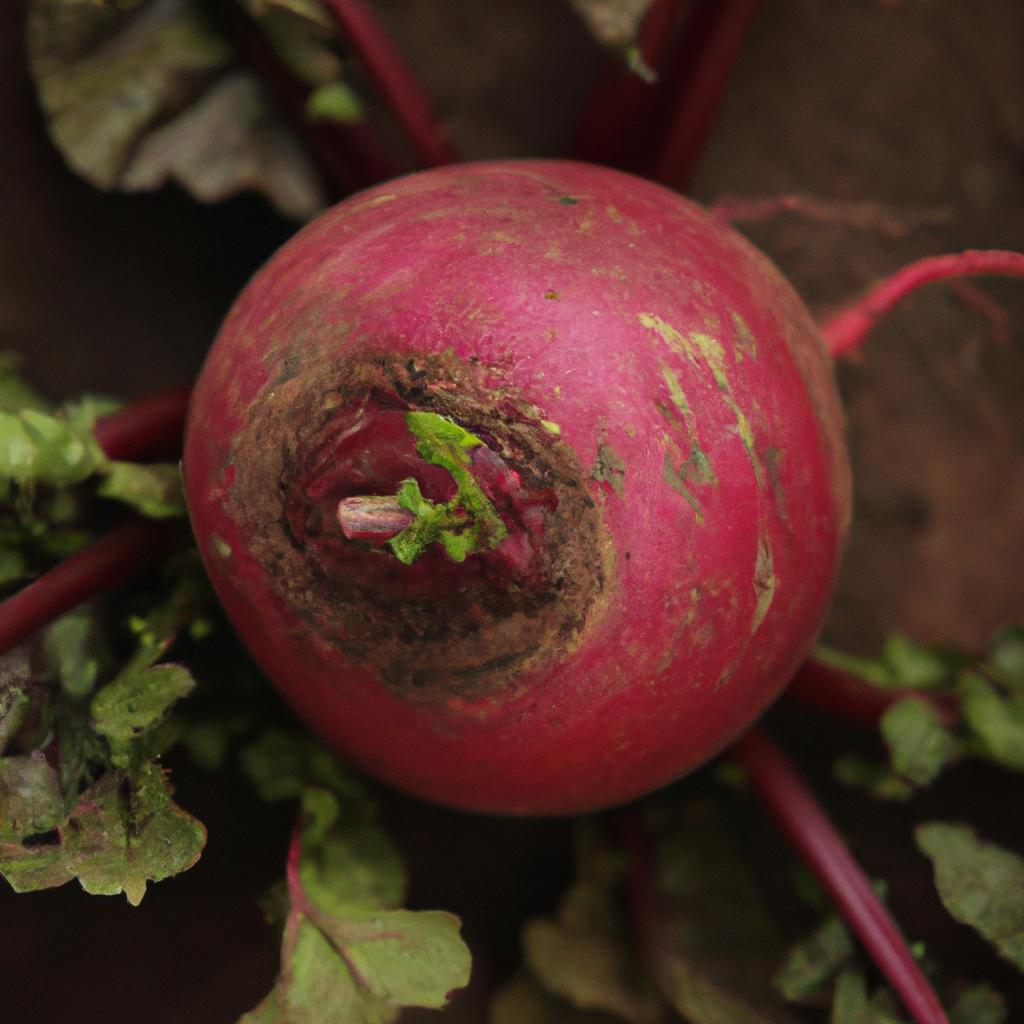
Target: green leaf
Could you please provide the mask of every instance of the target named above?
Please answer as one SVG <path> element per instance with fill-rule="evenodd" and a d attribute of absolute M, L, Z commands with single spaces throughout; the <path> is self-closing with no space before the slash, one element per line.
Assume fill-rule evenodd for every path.
<path fill-rule="evenodd" d="M 955 657 L 952 661 L 941 653 L 918 644 L 902 634 L 892 634 L 886 642 L 883 651 L 883 661 L 889 669 L 896 685 L 911 688 L 922 689 L 951 684 L 961 659 Z"/>
<path fill-rule="evenodd" d="M 364 113 L 361 102 L 353 89 L 342 81 L 336 81 L 318 87 L 310 95 L 306 103 L 306 115 L 311 121 L 328 120 L 345 124 L 358 122 L 363 119 Z"/>
<path fill-rule="evenodd" d="M 1003 685 L 1011 689 L 1024 690 L 1024 629 L 1018 626 L 1012 626 L 1001 632 L 993 642 L 988 661 L 988 668 Z"/>
<path fill-rule="evenodd" d="M 914 794 L 914 788 L 908 781 L 895 773 L 884 762 L 854 754 L 847 754 L 837 757 L 833 765 L 833 773 L 836 779 L 846 785 L 865 789 L 873 796 L 880 799 L 904 801 L 910 799 Z"/>
<path fill-rule="evenodd" d="M 349 798 L 341 800 L 328 790 L 312 787 L 303 793 L 303 809 L 307 819 L 303 835 L 303 855 L 300 867 L 300 878 L 305 892 L 314 903 L 326 913 L 343 916 L 367 907 L 392 909 L 400 907 L 405 895 L 405 872 L 397 851 L 386 834 L 374 820 L 362 793 L 357 793 L 355 806 Z"/>
<path fill-rule="evenodd" d="M 611 936 L 575 930 L 550 920 L 534 920 L 527 923 L 522 932 L 522 948 L 525 962 L 547 991 L 561 996 L 580 1010 L 601 1010 L 629 1022 L 657 1021 L 661 1015 L 659 1001 L 638 983 L 633 971 L 629 949 L 620 936 Z"/>
<path fill-rule="evenodd" d="M 1024 859 L 1008 850 L 979 840 L 973 829 L 965 825 L 935 822 L 919 825 L 915 831 L 917 846 L 932 860 L 935 870 L 935 884 L 943 904 L 953 917 L 975 929 L 1020 970 L 1024 970 Z"/>
<path fill-rule="evenodd" d="M 220 200 L 250 187 L 263 193 L 287 216 L 306 218 L 320 211 L 325 199 L 318 173 L 252 74 L 236 70 L 233 46 L 214 27 L 201 0 L 164 3 L 157 0 L 128 4 L 83 3 L 78 0 L 31 0 L 27 29 L 29 64 L 53 140 L 73 170 L 100 189 L 154 189 L 173 178 L 205 201 Z"/>
<path fill-rule="evenodd" d="M 0 755 L 4 754 L 9 744 L 20 731 L 31 706 L 31 700 L 25 688 L 14 683 L 4 680 L 0 672 Z"/>
<path fill-rule="evenodd" d="M 261 799 L 271 802 L 301 798 L 308 787 L 319 787 L 342 797 L 348 807 L 361 806 L 363 815 L 370 815 L 370 804 L 363 790 L 341 766 L 337 759 L 304 733 L 275 728 L 265 730 L 254 740 L 243 747 L 239 753 L 239 765 L 256 789 Z"/>
<path fill-rule="evenodd" d="M 773 983 L 787 1001 L 801 1002 L 820 993 L 838 972 L 855 956 L 856 948 L 848 930 L 840 917 L 833 914 L 828 917 L 807 939 L 791 948 L 784 963 L 774 976 Z"/>
<path fill-rule="evenodd" d="M 849 654 L 819 643 L 815 648 L 814 657 L 823 663 L 856 676 L 882 689 L 905 688 L 928 689 L 952 686 L 958 673 L 970 660 L 956 653 L 941 651 L 919 645 L 903 635 L 894 634 L 886 641 L 880 659 Z"/>
<path fill-rule="evenodd" d="M 120 767 L 127 767 L 131 746 L 150 733 L 163 722 L 174 704 L 192 692 L 195 682 L 187 668 L 179 665 L 164 664 L 140 670 L 129 668 L 122 672 L 110 683 L 101 688 L 92 700 L 91 715 L 94 728 L 110 742 L 113 763 Z"/>
<path fill-rule="evenodd" d="M 343 917 L 317 913 L 312 918 L 335 950 L 342 954 L 345 965 L 361 987 L 378 999 L 395 1005 L 440 1008 L 446 1005 L 451 991 L 467 985 L 470 972 L 470 954 L 460 936 L 460 920 L 448 912 L 397 910 L 378 912 L 369 909 L 361 912 L 350 911 Z"/>
<path fill-rule="evenodd" d="M 57 774 L 41 753 L 14 757 L 0 758 L 0 838 L 30 836 L 51 831 L 66 819 L 66 811 Z"/>
<path fill-rule="evenodd" d="M 949 1010 L 949 1024 L 1005 1024 L 1008 1018 L 1008 1011 L 1005 999 L 987 984 L 978 984 L 962 992 Z"/>
<path fill-rule="evenodd" d="M 28 565 L 24 555 L 21 551 L 5 546 L 0 545 L 0 587 L 24 578 L 28 573 Z"/>
<path fill-rule="evenodd" d="M 900 1024 L 899 1019 L 884 1007 L 879 1005 L 879 1000 L 869 998 L 865 976 L 861 972 L 851 969 L 842 972 L 837 980 L 834 992 L 830 1024 Z"/>
<path fill-rule="evenodd" d="M 457 494 L 443 505 L 422 497 L 417 481 L 413 479 L 403 480 L 397 496 L 400 505 L 415 515 L 417 519 L 388 542 L 393 553 L 406 565 L 415 561 L 431 543 L 440 542 L 451 559 L 460 563 L 471 553 L 496 547 L 509 533 L 499 514 L 470 471 L 469 450 L 484 445 L 481 440 L 448 418 L 430 412 L 410 412 L 405 415 L 406 424 L 417 439 L 417 453 L 428 462 L 448 470 L 456 484 Z"/>
<path fill-rule="evenodd" d="M 571 1006 L 542 988 L 536 980 L 525 973 L 520 973 L 509 980 L 498 990 L 491 1001 L 488 1024 L 607 1024 L 615 1019 L 599 1011 L 583 1011 Z"/>
<path fill-rule="evenodd" d="M 88 607 L 81 607 L 63 616 L 47 628 L 43 636 L 41 647 L 43 661 L 64 692 L 74 697 L 83 697 L 91 692 L 99 675 L 102 652 L 94 610 Z"/>
<path fill-rule="evenodd" d="M 104 478 L 97 491 L 100 496 L 120 501 L 133 507 L 143 515 L 154 518 L 169 518 L 184 515 L 186 511 L 180 473 L 176 464 L 139 464 L 117 461 L 108 462 L 103 470 Z"/>
<path fill-rule="evenodd" d="M 405 414 L 406 426 L 418 440 L 417 453 L 427 461 L 447 469 L 454 474 L 461 468 L 469 467 L 469 458 L 466 452 L 484 444 L 480 439 L 450 419 L 435 413 L 419 411 L 412 411 Z"/>
<path fill-rule="evenodd" d="M 620 902 L 625 869 L 623 857 L 596 822 L 584 820 L 576 829 L 576 879 L 560 901 L 556 919 L 533 919 L 524 926 L 521 937 L 524 962 L 548 992 L 561 997 L 580 1010 L 599 1010 L 631 1022 L 655 1021 L 661 1015 L 660 1004 L 636 970 L 628 937 L 628 927 Z"/>
<path fill-rule="evenodd" d="M 188 869 L 198 860 L 207 836 L 202 825 L 172 802 L 170 789 L 163 772 L 156 764 L 146 764 L 133 776 L 110 771 L 81 795 L 66 824 L 58 827 L 59 842 L 33 846 L 0 840 L 0 872 L 18 893 L 60 885 L 77 877 L 85 892 L 112 896 L 123 891 L 131 905 L 139 905 L 149 881 L 158 881 Z"/>
<path fill-rule="evenodd" d="M 907 698 L 898 702 L 886 711 L 880 722 L 881 733 L 888 748 L 893 771 L 917 786 L 927 786 L 959 752 L 958 740 L 943 725 L 937 711 L 926 701 L 915 698 Z"/>
<path fill-rule="evenodd" d="M 1005 697 L 978 672 L 966 672 L 961 679 L 961 710 L 971 732 L 978 742 L 983 753 L 993 760 L 1011 769 L 1024 772 L 1024 691 L 1014 691 Z"/>
<path fill-rule="evenodd" d="M 668 805 L 657 828 L 659 923 L 666 936 L 658 959 L 667 980 L 662 989 L 676 1011 L 693 1024 L 771 1024 L 792 1019 L 773 990 L 772 976 L 786 949 L 765 907 L 757 887 L 738 852 L 738 843 L 721 806 L 709 801 L 694 801 L 683 807 Z"/>
<path fill-rule="evenodd" d="M 23 361 L 23 356 L 19 353 L 0 350 L 0 411 L 14 412 L 29 408 L 45 411 L 49 408 L 48 403 L 26 382 L 19 376 L 18 371 Z"/>
<path fill-rule="evenodd" d="M 298 878 L 290 876 L 289 893 L 292 904 L 282 944 L 282 971 L 277 986 L 256 1009 L 242 1018 L 243 1024 L 286 1024 L 300 1019 L 305 1024 L 326 1024 L 340 1020 L 357 1024 L 378 1024 L 396 1019 L 402 1006 L 444 1007 L 451 991 L 469 982 L 470 954 L 459 935 L 459 919 L 445 912 L 392 909 L 405 887 L 400 871 L 396 886 L 390 843 L 369 816 L 371 812 L 360 792 L 350 801 L 322 789 L 308 789 L 304 795 Z"/>
<path fill-rule="evenodd" d="M 75 428 L 63 417 L 28 408 L 15 413 L 0 412 L 0 477 L 20 485 L 39 483 L 61 486 L 78 483 L 90 476 L 103 461 L 103 456 L 90 431 Z"/>

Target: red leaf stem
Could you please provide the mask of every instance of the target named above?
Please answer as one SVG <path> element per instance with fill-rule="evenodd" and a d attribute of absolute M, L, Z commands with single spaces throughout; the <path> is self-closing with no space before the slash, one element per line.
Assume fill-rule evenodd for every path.
<path fill-rule="evenodd" d="M 691 176 L 722 103 L 731 74 L 751 25 L 759 9 L 761 0 L 701 0 L 686 25 L 678 48 L 659 94 L 661 109 L 655 118 L 654 135 L 650 142 L 656 153 L 649 176 L 661 183 L 674 188 L 683 188 Z"/>
<path fill-rule="evenodd" d="M 661 990 L 668 991 L 671 987 L 665 968 L 664 958 L 658 955 L 666 942 L 661 916 L 658 912 L 654 873 L 656 858 L 654 842 L 640 806 L 633 804 L 622 808 L 616 814 L 615 821 L 617 834 L 627 861 L 626 894 L 630 924 L 641 961 L 651 973 L 652 979 Z"/>
<path fill-rule="evenodd" d="M 248 14 L 240 8 L 235 0 L 217 0 L 214 10 L 222 19 L 242 58 L 260 78 L 286 121 L 297 136 L 304 141 L 322 176 L 338 196 L 343 196 L 401 173 L 402 169 L 384 153 L 372 132 L 363 124 L 344 124 L 329 120 L 311 121 L 306 114 L 306 104 L 311 91 L 309 85 L 297 77 L 279 58 L 270 44 Z"/>
<path fill-rule="evenodd" d="M 592 162 L 617 165 L 625 162 L 624 145 L 632 129 L 649 110 L 659 85 L 659 81 L 647 82 L 619 56 L 613 56 L 602 71 L 590 93 L 580 117 L 574 149 L 577 158 Z M 696 0 L 654 0 L 644 17 L 637 39 L 638 51 L 644 63 L 656 73 L 660 73 L 679 25 Z"/>
<path fill-rule="evenodd" d="M 828 320 L 820 329 L 831 353 L 837 357 L 855 350 L 864 342 L 876 323 L 903 298 L 926 284 L 947 279 L 986 275 L 1024 277 L 1024 253 L 999 250 L 968 250 L 963 252 L 923 258 L 902 268 L 880 282 L 864 296 Z"/>
<path fill-rule="evenodd" d="M 178 458 L 181 451 L 185 418 L 187 411 L 190 392 L 186 387 L 155 393 L 133 402 L 117 412 L 98 420 L 94 429 L 95 436 L 106 456 L 113 460 L 140 461 Z"/>
<path fill-rule="evenodd" d="M 858 677 L 840 669 L 820 662 L 812 658 L 804 662 L 787 689 L 786 696 L 802 704 L 840 719 L 867 726 L 874 726 L 893 705 L 908 697 L 924 700 L 937 711 L 944 726 L 954 726 L 959 718 L 957 703 L 954 695 L 907 688 L 881 689 Z"/>
<path fill-rule="evenodd" d="M 764 732 L 755 728 L 733 746 L 730 753 L 748 774 L 752 786 L 762 803 L 838 906 L 844 918 L 901 999 L 917 1024 L 948 1024 L 948 1019 L 935 993 L 909 949 L 894 920 L 874 892 L 869 881 L 788 758 Z"/>
<path fill-rule="evenodd" d="M 364 0 L 323 0 L 388 107 L 402 129 L 422 166 L 433 167 L 455 162 L 459 159 L 457 152 L 441 131 L 425 92 L 388 35 Z"/>
<path fill-rule="evenodd" d="M 70 556 L 0 604 L 0 656 L 28 639 L 34 632 L 88 599 L 112 590 L 133 577 L 147 564 L 170 547 L 174 538 L 182 530 L 179 522 L 131 520 L 115 528 L 99 540 Z"/>

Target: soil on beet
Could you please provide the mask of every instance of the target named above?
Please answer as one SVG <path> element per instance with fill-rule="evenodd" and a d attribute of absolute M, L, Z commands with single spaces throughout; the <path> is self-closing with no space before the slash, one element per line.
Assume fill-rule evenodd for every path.
<path fill-rule="evenodd" d="M 882 274 L 920 255 L 969 247 L 1024 248 L 1024 7 L 1016 0 L 951 4 L 935 0 L 836 0 L 824 16 L 814 0 L 774 0 L 755 25 L 690 192 L 698 199 L 800 195 L 805 210 L 742 226 L 780 265 L 815 311 L 823 313 Z M 978 647 L 1000 623 L 1024 620 L 1024 286 L 985 280 L 969 290 L 937 285 L 906 301 L 874 337 L 861 360 L 841 367 L 856 485 L 855 523 L 827 635 L 834 643 L 869 652 L 894 628 L 926 641 Z M 16 0 L 0 13 L 0 123 L 6 143 L 0 163 L 0 346 L 25 352 L 30 375 L 57 397 L 90 389 L 130 395 L 191 378 L 234 292 L 291 229 L 251 198 L 204 210 L 174 192 L 148 197 L 101 196 L 66 172 L 43 132 L 26 77 L 19 28 L 26 0 Z M 220 792 L 182 766 L 176 771 L 180 800 L 210 825 L 211 847 L 196 870 L 153 889 L 140 910 L 66 889 L 32 897 L 0 891 L 0 989 L 9 1019 L 58 1020 L 72 1003 L 77 1021 L 224 1024 L 252 1005 L 270 985 L 277 964 L 273 936 L 262 926 L 255 900 L 279 874 L 289 827 L 226 783 Z M 552 0 L 493 5 L 467 0 L 379 0 L 377 6 L 424 79 L 457 140 L 469 157 L 563 154 L 587 83 L 602 59 L 570 14 Z M 507 822 L 441 812 L 396 796 L 387 809 L 411 866 L 416 904 L 445 906 L 463 915 L 478 964 L 470 991 L 458 997 L 446 1019 L 456 1024 L 483 1021 L 486 987 L 509 968 L 521 917 L 548 906 L 568 875 L 566 823 Z M 801 714 L 778 712 L 774 720 L 871 874 L 890 879 L 893 907 L 909 933 L 927 940 L 930 956 L 993 980 L 1024 1014 L 1024 990 L 971 933 L 946 919 L 933 896 L 926 864 L 913 850 L 905 808 L 880 807 L 829 782 L 828 757 L 859 739 Z M 987 837 L 1024 849 L 1024 821 L 1005 813 L 1006 781 L 995 773 L 962 769 L 914 806 L 914 817 L 970 818 Z"/>

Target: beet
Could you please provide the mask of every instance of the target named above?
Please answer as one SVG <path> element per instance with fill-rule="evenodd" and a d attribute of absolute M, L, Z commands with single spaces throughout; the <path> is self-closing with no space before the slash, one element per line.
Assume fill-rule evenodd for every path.
<path fill-rule="evenodd" d="M 244 642 L 309 727 L 364 770 L 422 797 L 465 808 L 512 813 L 575 813 L 627 800 L 680 776 L 725 747 L 778 695 L 815 640 L 827 607 L 850 514 L 849 470 L 830 358 L 804 305 L 773 265 L 741 236 L 692 203 L 659 186 L 612 170 L 574 163 L 533 161 L 465 164 L 413 175 L 358 194 L 324 214 L 281 249 L 247 287 L 226 320 L 195 389 L 187 430 L 183 472 L 193 525 L 214 586 Z M 413 506 L 425 533 L 409 548 Z M 434 429 L 457 440 L 423 440 Z"/>

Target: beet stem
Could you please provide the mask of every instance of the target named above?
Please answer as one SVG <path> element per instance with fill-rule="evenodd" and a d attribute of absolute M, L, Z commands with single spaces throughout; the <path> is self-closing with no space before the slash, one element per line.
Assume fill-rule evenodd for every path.
<path fill-rule="evenodd" d="M 671 71 L 667 73 L 663 89 L 664 105 L 654 126 L 652 144 L 656 147 L 650 177 L 667 186 L 677 188 L 685 187 L 701 154 L 723 100 L 733 69 L 742 49 L 743 43 L 760 7 L 761 0 L 701 0 L 686 26 Z"/>
<path fill-rule="evenodd" d="M 133 402 L 117 412 L 99 419 L 94 428 L 95 437 L 108 459 L 127 461 L 145 461 L 163 459 L 177 459 L 180 455 L 190 390 L 186 388 L 176 388 L 155 393 Z"/>
<path fill-rule="evenodd" d="M 623 159 L 626 140 L 631 128 L 647 114 L 658 93 L 660 81 L 649 82 L 640 77 L 620 56 L 613 56 L 600 74 L 588 97 L 580 118 L 573 152 L 578 159 L 599 163 L 620 164 Z M 643 19 L 637 42 L 639 54 L 645 64 L 659 75 L 674 36 L 684 15 L 684 8 L 689 9 L 695 0 L 654 0 Z"/>
<path fill-rule="evenodd" d="M 385 543 L 406 529 L 415 519 L 414 514 L 401 506 L 395 496 L 368 495 L 343 498 L 337 506 L 336 515 L 343 534 L 347 539 L 364 540 L 379 544 Z"/>
<path fill-rule="evenodd" d="M 901 299 L 927 284 L 947 279 L 986 275 L 1024 277 L 1024 254 L 1010 251 L 994 250 L 968 250 L 962 252 L 924 258 L 908 265 L 881 281 L 863 297 L 829 319 L 821 328 L 828 349 L 836 358 L 854 351 L 862 345 L 878 321 L 890 311 Z"/>
<path fill-rule="evenodd" d="M 753 788 L 763 804 L 837 905 L 850 928 L 855 933 L 903 1002 L 917 1024 L 948 1024 L 948 1019 L 935 993 L 909 949 L 895 922 L 874 891 L 868 879 L 851 854 L 789 759 L 763 731 L 755 728 L 733 746 L 730 753 L 747 773 Z"/>
<path fill-rule="evenodd" d="M 374 134 L 363 124 L 344 124 L 334 121 L 311 121 L 306 114 L 306 105 L 311 89 L 284 64 L 247 12 L 241 9 L 236 0 L 218 0 L 211 8 L 222 19 L 242 58 L 261 79 L 291 130 L 304 142 L 324 181 L 339 197 L 397 175 L 402 171 L 382 150 Z"/>
<path fill-rule="evenodd" d="M 905 698 L 912 697 L 925 701 L 938 712 L 941 721 L 948 727 L 955 726 L 959 716 L 956 699 L 952 694 L 939 694 L 911 688 L 882 689 L 849 672 L 810 658 L 801 665 L 786 691 L 786 697 L 815 710 L 858 725 L 873 727 L 892 706 Z"/>
<path fill-rule="evenodd" d="M 90 598 L 112 590 L 137 575 L 148 563 L 168 549 L 181 528 L 179 522 L 131 520 L 115 528 L 99 540 L 70 556 L 0 604 L 0 656 L 25 641 L 36 631 Z"/>
<path fill-rule="evenodd" d="M 459 154 L 441 131 L 426 94 L 399 51 L 364 0 L 324 0 L 324 4 L 332 14 L 342 33 L 352 46 L 391 112 L 403 130 L 413 151 L 423 167 L 435 167 L 459 161 Z"/>

